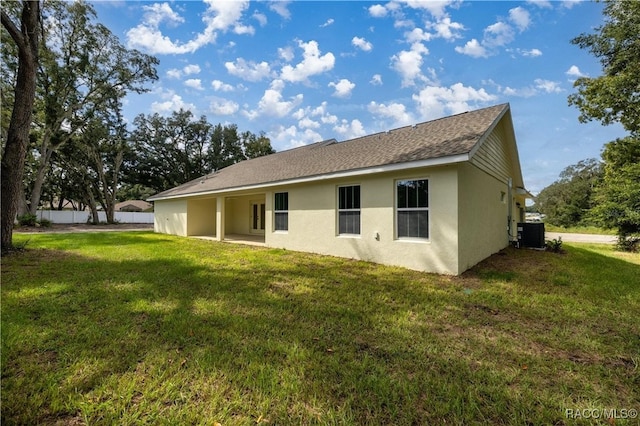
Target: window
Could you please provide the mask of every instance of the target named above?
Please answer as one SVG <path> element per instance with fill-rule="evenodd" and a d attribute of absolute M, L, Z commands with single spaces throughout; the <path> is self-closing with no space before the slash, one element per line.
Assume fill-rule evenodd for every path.
<path fill-rule="evenodd" d="M 288 192 L 282 192 L 280 193 L 275 193 L 274 224 L 274 231 L 288 231 Z"/>
<path fill-rule="evenodd" d="M 338 234 L 351 234 L 360 235 L 360 185 L 355 185 L 353 186 L 343 186 L 338 188 Z"/>
<path fill-rule="evenodd" d="M 428 192 L 428 180 L 422 179 L 420 180 L 407 180 L 397 181 L 397 191 L 396 198 L 397 214 L 397 238 L 429 238 L 429 215 Z"/>

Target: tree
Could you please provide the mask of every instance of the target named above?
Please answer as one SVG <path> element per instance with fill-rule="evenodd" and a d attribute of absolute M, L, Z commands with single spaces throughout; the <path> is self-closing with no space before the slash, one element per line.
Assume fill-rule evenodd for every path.
<path fill-rule="evenodd" d="M 186 182 L 208 173 L 210 169 L 208 158 L 208 150 L 211 127 L 204 116 L 197 121 L 193 121 L 193 114 L 189 111 L 182 110 L 172 113 L 171 117 L 164 117 L 157 114 L 146 116 L 142 114 L 134 118 L 134 128 L 131 134 L 131 142 L 135 156 L 128 158 L 125 165 L 128 184 L 140 184 L 158 191 L 162 191 Z"/>
<path fill-rule="evenodd" d="M 597 190 L 595 199 L 597 203 L 592 212 L 593 217 L 602 225 L 608 228 L 617 228 L 619 237 L 619 246 L 633 250 L 637 249 L 638 239 L 637 237 L 640 233 L 640 139 L 632 137 L 626 137 L 606 144 L 602 154 L 604 161 L 604 180 Z"/>
<path fill-rule="evenodd" d="M 578 120 L 585 122 L 595 119 L 601 121 L 605 126 L 619 121 L 631 134 L 640 132 L 640 43 L 638 34 L 640 34 L 640 1 L 628 1 L 608 0 L 604 9 L 605 24 L 597 28 L 595 34 L 583 34 L 573 39 L 572 43 L 577 45 L 582 49 L 588 49 L 595 57 L 600 59 L 603 69 L 603 75 L 595 78 L 581 77 L 573 84 L 579 92 L 568 97 L 569 105 L 575 105 L 582 112 Z"/>
<path fill-rule="evenodd" d="M 620 246 L 632 248 L 637 245 L 637 237 L 627 241 L 628 237 L 640 232 L 640 221 L 639 204 L 640 169 L 638 165 L 640 149 L 640 37 L 640 1 L 620 1 L 608 0 L 604 9 L 605 24 L 597 28 L 594 34 L 582 34 L 571 41 L 583 49 L 588 49 L 595 57 L 599 58 L 603 68 L 603 75 L 595 78 L 584 77 L 577 80 L 574 85 L 579 92 L 568 97 L 569 104 L 578 107 L 581 113 L 579 120 L 583 122 L 597 119 L 605 126 L 619 121 L 630 134 L 628 137 L 606 144 L 602 156 L 604 163 L 604 177 L 595 197 L 597 204 L 592 214 L 603 226 L 617 228 L 620 239 Z"/>
<path fill-rule="evenodd" d="M 543 189 L 536 198 L 536 206 L 540 212 L 546 214 L 546 221 L 553 225 L 567 227 L 588 224 L 589 218 L 588 214 L 594 203 L 594 195 L 595 189 L 602 180 L 602 164 L 594 158 L 581 161 L 564 169 L 557 180 L 549 186 Z"/>
<path fill-rule="evenodd" d="M 244 155 L 249 159 L 256 158 L 258 157 L 275 153 L 275 151 L 271 146 L 269 138 L 262 131 L 259 136 L 257 136 L 250 132 L 243 132 L 242 136 L 244 151 Z"/>
<path fill-rule="evenodd" d="M 33 105 L 35 100 L 36 78 L 38 59 L 38 50 L 40 26 L 40 1 L 24 1 L 19 28 L 5 11 L 4 4 L 1 13 L 1 22 L 18 48 L 18 68 L 15 86 L 13 107 L 1 162 L 1 216 L 0 220 L 1 246 L 2 252 L 12 248 L 13 224 L 18 208 L 18 203 L 21 193 L 24 164 L 31 126 Z"/>
<path fill-rule="evenodd" d="M 48 16 L 44 24 L 47 42 L 41 45 L 42 58 L 38 74 L 39 100 L 38 110 L 43 130 L 37 149 L 39 162 L 37 172 L 30 193 L 30 211 L 34 214 L 39 205 L 43 186 L 52 155 L 75 135 L 82 133 L 93 118 L 114 103 L 124 98 L 128 92 L 141 93 L 147 91 L 144 84 L 157 79 L 155 67 L 158 63 L 157 59 L 134 50 L 127 50 L 105 26 L 95 22 L 96 14 L 92 6 L 83 1 L 69 2 L 47 2 Z"/>
<path fill-rule="evenodd" d="M 134 121 L 134 129 L 131 134 L 133 156 L 125 160 L 125 184 L 130 185 L 138 184 L 158 192 L 166 190 L 200 177 L 243 160 L 269 154 L 274 152 L 269 139 L 261 132 L 259 137 L 248 131 L 240 133 L 236 125 L 210 125 L 204 115 L 195 121 L 191 112 L 182 110 L 164 118 L 158 114 L 148 115 L 139 115 Z"/>

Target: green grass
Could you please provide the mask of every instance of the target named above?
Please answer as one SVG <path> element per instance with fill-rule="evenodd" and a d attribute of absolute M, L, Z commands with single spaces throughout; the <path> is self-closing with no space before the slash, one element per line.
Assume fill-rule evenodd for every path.
<path fill-rule="evenodd" d="M 565 409 L 640 409 L 640 255 L 617 254 L 609 246 L 564 244 L 565 254 L 509 249 L 484 262 L 460 277 L 446 277 L 331 257 L 158 235 L 146 232 L 15 235 L 17 242 L 29 240 L 25 251 L 2 258 L 2 424 L 222 424 L 408 424 L 575 424 L 565 416 Z M 615 425 L 636 424 L 637 420 L 617 419 Z M 577 424 L 593 424 L 589 418 Z"/>
<path fill-rule="evenodd" d="M 548 232 L 573 233 L 585 234 L 608 235 L 617 235 L 616 229 L 606 229 L 594 226 L 578 226 L 566 227 L 556 226 L 545 222 L 545 231 Z"/>

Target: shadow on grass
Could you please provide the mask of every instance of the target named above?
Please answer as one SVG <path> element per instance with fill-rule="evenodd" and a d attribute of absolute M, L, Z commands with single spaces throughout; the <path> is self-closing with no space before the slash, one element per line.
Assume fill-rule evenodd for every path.
<path fill-rule="evenodd" d="M 531 317 L 540 322 L 538 330 L 564 323 L 556 311 L 515 305 L 519 289 L 530 284 L 512 259 L 553 267 L 556 258 L 511 253 L 478 266 L 478 272 L 510 267 L 507 292 L 495 285 L 502 277 L 491 272 L 478 274 L 486 282 L 471 295 L 463 291 L 468 282 L 354 261 L 273 250 L 189 241 L 167 237 L 116 233 L 70 237 L 42 236 L 37 242 L 59 250 L 34 250 L 3 260 L 2 301 L 2 421 L 10 423 L 48 423 L 75 418 L 93 423 L 134 422 L 214 422 L 242 424 L 264 420 L 269 423 L 491 423 L 561 422 L 563 405 L 579 394 L 613 404 L 633 403 L 633 379 L 625 362 L 608 372 L 596 391 L 580 381 L 563 384 L 558 369 L 569 368 L 572 378 L 596 374 L 609 347 L 605 336 L 597 336 L 602 346 L 588 361 L 574 365 L 571 349 L 564 342 L 526 337 Z M 101 247 L 132 246 L 132 251 L 121 259 L 87 257 L 63 250 L 90 245 Z M 614 262 L 606 267 L 637 275 L 638 266 Z M 638 331 L 638 322 L 622 327 L 621 338 Z M 586 323 L 584 339 L 593 339 L 591 328 L 602 326 L 602 322 Z M 159 253 L 156 258 L 134 258 L 147 248 Z M 588 298 L 583 301 L 594 311 L 599 301 Z M 637 343 L 628 342 L 621 350 L 637 349 Z M 618 290 L 630 293 L 632 288 L 622 282 Z M 590 253 L 574 252 L 593 263 Z"/>

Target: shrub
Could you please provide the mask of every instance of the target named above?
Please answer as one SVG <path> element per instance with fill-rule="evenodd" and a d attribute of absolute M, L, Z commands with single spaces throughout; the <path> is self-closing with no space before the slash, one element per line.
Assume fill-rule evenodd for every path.
<path fill-rule="evenodd" d="M 49 219 L 43 218 L 38 221 L 38 222 L 41 227 L 45 227 L 47 228 L 51 227 L 52 223 Z"/>
<path fill-rule="evenodd" d="M 20 226 L 36 226 L 37 220 L 37 215 L 28 213 L 17 217 L 18 222 Z"/>
<path fill-rule="evenodd" d="M 546 241 L 546 249 L 554 253 L 558 253 L 562 252 L 562 239 L 563 238 L 559 237 L 557 239 L 549 240 Z"/>
<path fill-rule="evenodd" d="M 616 249 L 620 251 L 629 252 L 636 252 L 640 251 L 640 236 L 635 235 L 627 236 L 623 235 L 619 235 L 618 240 L 616 244 Z"/>

